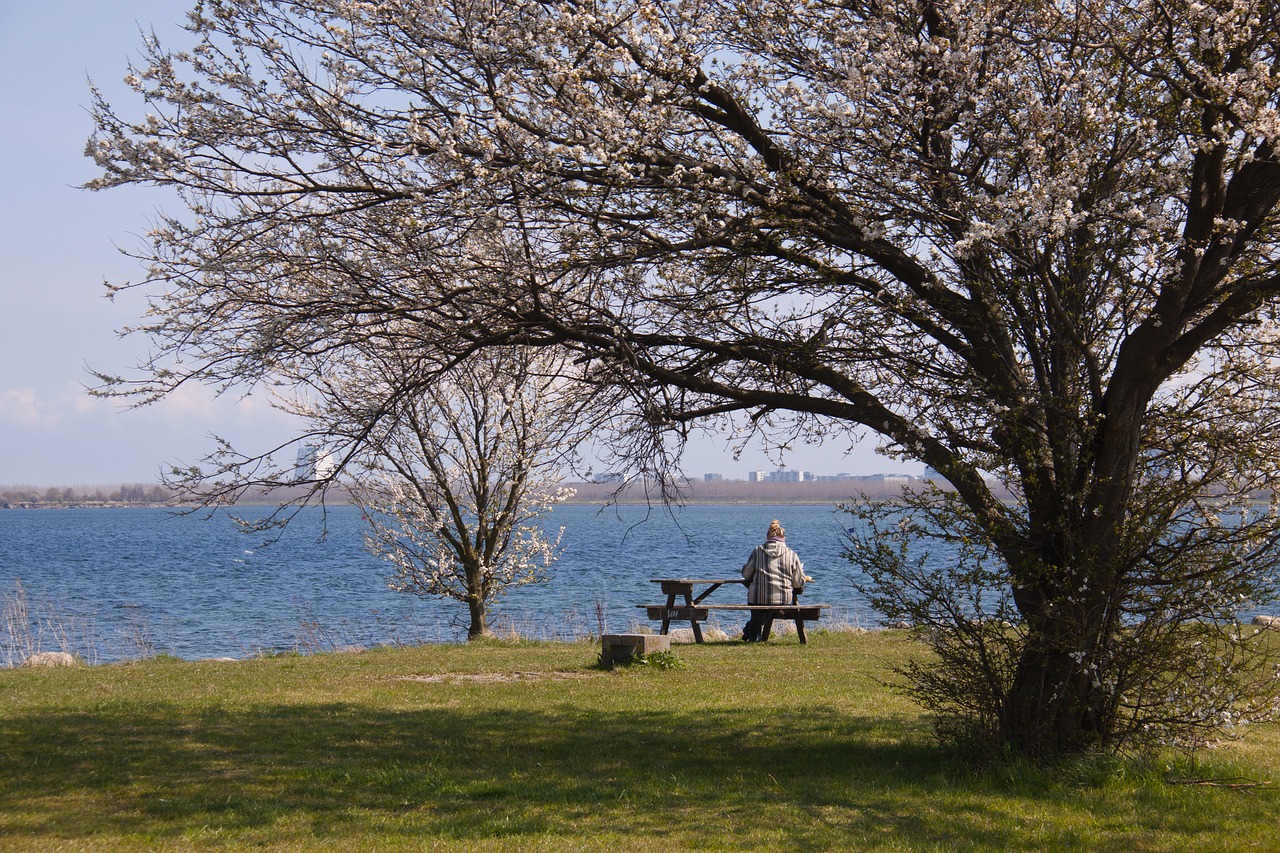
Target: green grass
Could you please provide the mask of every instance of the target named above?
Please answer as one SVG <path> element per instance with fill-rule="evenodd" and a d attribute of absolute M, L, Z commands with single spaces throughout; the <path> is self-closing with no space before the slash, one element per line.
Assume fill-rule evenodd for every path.
<path fill-rule="evenodd" d="M 974 769 L 937 749 L 921 711 L 879 683 L 908 649 L 901 635 L 816 633 L 804 648 L 791 637 L 756 646 L 731 643 L 676 647 L 682 667 L 595 667 L 598 646 L 586 643 L 486 643 L 215 663 L 167 659 L 72 670 L 0 670 L 0 848 L 17 850 L 218 849 L 675 851 L 680 850 L 1275 850 L 1280 813 L 1274 781 L 1280 773 L 1280 729 L 1257 727 L 1243 743 L 1199 755 L 1197 765 L 1094 759 L 1043 769 L 1016 762 Z M 1169 781 L 1239 776 L 1273 784 L 1242 790 Z"/>

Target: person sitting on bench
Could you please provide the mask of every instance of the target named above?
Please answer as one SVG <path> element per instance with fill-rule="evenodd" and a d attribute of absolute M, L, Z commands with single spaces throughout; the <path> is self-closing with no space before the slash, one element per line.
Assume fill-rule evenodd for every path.
<path fill-rule="evenodd" d="M 798 555 L 786 545 L 784 529 L 778 520 L 774 518 L 769 525 L 766 542 L 753 550 L 742 570 L 742 576 L 748 584 L 748 605 L 789 605 L 795 603 L 795 595 L 803 591 L 805 579 L 802 563 Z M 743 640 L 747 642 L 757 642 L 767 618 L 764 613 L 753 611 L 750 619 L 744 629 Z"/>

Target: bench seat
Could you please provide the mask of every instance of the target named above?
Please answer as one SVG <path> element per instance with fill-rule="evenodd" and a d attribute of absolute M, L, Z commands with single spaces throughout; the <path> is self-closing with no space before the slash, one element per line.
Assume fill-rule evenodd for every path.
<path fill-rule="evenodd" d="M 753 605 L 745 604 L 674 604 L 670 605 L 648 604 L 636 606 L 646 610 L 649 620 L 662 620 L 664 635 L 671 620 L 691 622 L 698 642 L 702 642 L 698 623 L 706 620 L 711 610 L 747 612 L 751 614 L 762 613 L 766 618 L 761 634 L 762 641 L 768 639 L 774 619 L 794 620 L 801 645 L 807 642 L 803 622 L 820 620 L 822 611 L 832 609 L 830 604 Z"/>
<path fill-rule="evenodd" d="M 646 609 L 649 620 L 671 620 L 688 621 L 692 620 L 705 621 L 709 616 L 710 605 L 671 605 L 652 604 L 636 606 Z"/>
<path fill-rule="evenodd" d="M 777 618 L 813 620 L 819 619 L 823 609 L 830 609 L 832 605 L 824 604 L 763 605 L 728 604 L 702 605 L 709 610 L 722 610 L 756 612 L 770 611 Z"/>

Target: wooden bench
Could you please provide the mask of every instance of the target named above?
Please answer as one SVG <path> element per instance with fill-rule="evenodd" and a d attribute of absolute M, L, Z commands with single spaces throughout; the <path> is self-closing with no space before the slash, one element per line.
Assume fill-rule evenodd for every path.
<path fill-rule="evenodd" d="M 693 624 L 696 642 L 702 642 L 701 633 L 698 623 L 705 621 L 709 618 L 709 605 L 685 605 L 677 604 L 673 605 L 650 604 L 636 606 L 647 610 L 647 615 L 650 620 L 663 622 L 660 634 L 668 633 L 671 621 L 688 621 Z"/>
<path fill-rule="evenodd" d="M 711 610 L 734 611 L 744 611 L 751 614 L 760 613 L 766 614 L 760 640 L 768 640 L 774 619 L 787 619 L 795 622 L 800 643 L 807 643 L 804 621 L 817 621 L 821 616 L 822 610 L 829 610 L 832 605 L 824 604 L 761 605 L 731 604 L 673 604 L 658 604 L 636 605 L 647 611 L 648 619 L 662 622 L 661 634 L 667 635 L 671 621 L 690 621 L 697 643 L 703 642 L 700 624 L 708 619 Z"/>
<path fill-rule="evenodd" d="M 710 610 L 744 611 L 752 615 L 764 614 L 765 619 L 760 636 L 760 641 L 768 641 L 774 619 L 794 620 L 800 644 L 806 644 L 807 640 L 804 625 L 804 621 L 817 621 L 821 616 L 821 611 L 825 609 L 829 610 L 832 605 L 824 604 L 760 605 L 740 605 L 719 604 L 705 606 Z"/>

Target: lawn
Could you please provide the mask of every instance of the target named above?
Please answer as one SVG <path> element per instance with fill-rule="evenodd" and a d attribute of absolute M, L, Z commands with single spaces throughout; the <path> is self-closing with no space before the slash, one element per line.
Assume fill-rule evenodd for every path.
<path fill-rule="evenodd" d="M 761 646 L 726 643 L 675 647 L 682 666 L 597 669 L 595 644 L 490 642 L 222 662 L 189 662 L 167 659 L 67 670 L 0 670 L 0 850 L 166 849 L 503 850 L 673 851 L 678 850 L 1276 850 L 1280 808 L 1280 727 L 1256 727 L 1243 741 L 1189 758 L 1086 760 L 1040 769 L 1016 761 L 973 768 L 934 745 L 924 713 L 881 683 L 908 650 L 904 634 L 814 633 L 807 647 L 788 636 Z M 1262 786 L 1234 787 L 1203 783 L 1240 777 Z"/>

